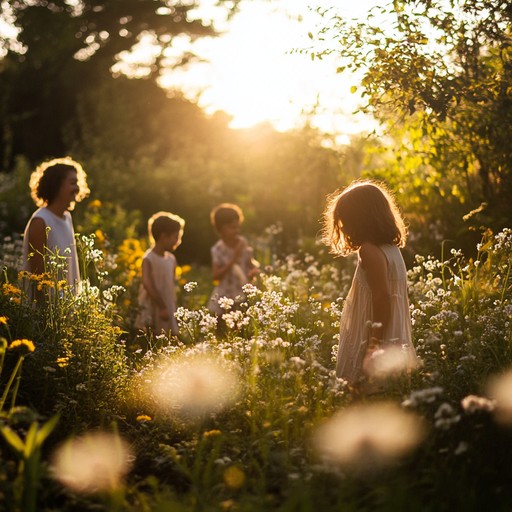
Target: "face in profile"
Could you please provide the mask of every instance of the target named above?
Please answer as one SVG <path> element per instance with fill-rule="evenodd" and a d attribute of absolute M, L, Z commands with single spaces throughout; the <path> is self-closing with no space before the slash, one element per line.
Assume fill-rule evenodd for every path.
<path fill-rule="evenodd" d="M 68 170 L 64 179 L 61 184 L 58 192 L 53 202 L 59 202 L 63 203 L 70 204 L 75 201 L 76 197 L 79 192 L 78 179 L 76 170 Z"/>

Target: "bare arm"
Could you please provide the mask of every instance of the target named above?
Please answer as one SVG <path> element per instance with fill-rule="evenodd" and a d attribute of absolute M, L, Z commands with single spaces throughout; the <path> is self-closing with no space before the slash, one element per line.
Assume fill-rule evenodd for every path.
<path fill-rule="evenodd" d="M 148 294 L 155 303 L 160 312 L 160 316 L 163 320 L 167 320 L 170 316 L 166 305 L 158 291 L 154 283 L 153 274 L 151 264 L 147 259 L 144 259 L 142 263 L 142 283 L 144 287 Z"/>
<path fill-rule="evenodd" d="M 381 250 L 376 246 L 370 243 L 366 243 L 361 246 L 359 252 L 362 266 L 366 272 L 367 278 L 372 294 L 373 318 L 373 323 L 380 323 L 381 327 L 372 327 L 371 337 L 382 340 L 390 319 L 390 294 L 387 276 L 387 261 L 385 256 Z"/>
<path fill-rule="evenodd" d="M 29 255 L 32 254 L 28 260 L 30 273 L 41 274 L 45 271 L 44 259 L 43 257 L 47 241 L 46 224 L 42 218 L 35 217 L 30 222 L 27 236 L 28 238 Z"/>

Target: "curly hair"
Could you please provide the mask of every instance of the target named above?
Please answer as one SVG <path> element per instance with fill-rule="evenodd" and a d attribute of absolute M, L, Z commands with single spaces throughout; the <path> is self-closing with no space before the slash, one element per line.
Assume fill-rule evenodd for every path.
<path fill-rule="evenodd" d="M 390 244 L 400 247 L 404 247 L 407 236 L 407 228 L 401 213 L 391 193 L 386 186 L 382 183 L 371 180 L 356 180 L 344 189 L 339 190 L 328 196 L 326 208 L 323 215 L 323 242 L 330 247 L 332 253 L 343 256 L 358 250 L 364 242 L 369 242 L 377 245 Z"/>
<path fill-rule="evenodd" d="M 230 224 L 231 222 L 238 221 L 241 223 L 244 221 L 244 217 L 243 213 L 241 209 L 238 205 L 230 203 L 222 203 L 216 207 L 211 211 L 210 218 L 212 226 L 218 231 L 223 225 Z"/>
<path fill-rule="evenodd" d="M 41 163 L 34 171 L 31 175 L 29 183 L 32 198 L 38 207 L 51 204 L 57 195 L 68 171 L 76 171 L 79 191 L 76 196 L 75 202 L 79 202 L 89 195 L 90 191 L 87 184 L 87 176 L 81 165 L 68 156 L 68 157 L 54 159 Z"/>

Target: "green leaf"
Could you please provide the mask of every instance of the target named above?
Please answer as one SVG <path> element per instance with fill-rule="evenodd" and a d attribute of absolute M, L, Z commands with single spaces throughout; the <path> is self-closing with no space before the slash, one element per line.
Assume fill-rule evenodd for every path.
<path fill-rule="evenodd" d="M 24 444 L 20 437 L 8 426 L 3 426 L 0 431 L 7 442 L 15 451 L 19 453 L 19 455 L 23 455 L 24 449 Z"/>
<path fill-rule="evenodd" d="M 51 433 L 57 424 L 59 420 L 59 415 L 55 415 L 43 425 L 37 434 L 36 439 L 36 446 L 39 447 Z"/>

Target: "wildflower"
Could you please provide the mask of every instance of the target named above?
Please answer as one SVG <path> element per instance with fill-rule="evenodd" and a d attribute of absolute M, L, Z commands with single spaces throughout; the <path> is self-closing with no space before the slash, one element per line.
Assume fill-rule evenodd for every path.
<path fill-rule="evenodd" d="M 318 428 L 314 440 L 317 449 L 328 461 L 348 466 L 358 470 L 367 470 L 384 466 L 414 449 L 421 441 L 425 434 L 423 424 L 419 417 L 404 411 L 398 406 L 392 403 L 376 403 L 363 406 L 355 406 L 341 411 Z"/>
<path fill-rule="evenodd" d="M 7 296 L 11 295 L 13 296 L 17 296 L 21 295 L 21 289 L 9 283 L 4 283 L 2 286 L 2 290 L 3 294 Z"/>
<path fill-rule="evenodd" d="M 86 434 L 84 436 L 66 441 L 54 453 L 52 459 L 52 471 L 56 479 L 65 486 L 76 492 L 85 493 L 92 493 L 100 491 L 112 491 L 120 486 L 122 478 L 130 470 L 131 453 L 126 443 L 117 435 L 97 432 Z"/>
<path fill-rule="evenodd" d="M 216 429 L 212 429 L 212 430 L 204 432 L 203 435 L 203 437 L 207 438 L 212 437 L 216 437 L 221 435 L 222 433 L 220 430 Z"/>
<path fill-rule="evenodd" d="M 460 415 L 457 415 L 451 405 L 447 403 L 444 403 L 439 406 L 434 416 L 435 420 L 435 427 L 443 430 L 447 430 L 454 424 L 460 421 Z"/>
<path fill-rule="evenodd" d="M 186 354 L 180 358 L 172 360 L 161 368 L 152 379 L 152 387 L 150 391 L 155 397 L 161 407 L 165 409 L 184 414 L 200 415 L 221 410 L 234 400 L 238 393 L 238 382 L 232 367 L 221 359 L 194 354 Z"/>
<path fill-rule="evenodd" d="M 239 468 L 235 466 L 231 466 L 224 471 L 223 476 L 224 481 L 227 487 L 234 489 L 238 489 L 244 485 L 245 481 L 245 473 Z"/>
<path fill-rule="evenodd" d="M 483 411 L 492 412 L 495 407 L 495 401 L 486 398 L 473 395 L 468 395 L 462 400 L 461 405 L 465 412 L 472 414 L 478 411 Z"/>
<path fill-rule="evenodd" d="M 0 316 L 0 325 L 7 325 L 8 319 L 8 317 L 6 316 Z"/>
<path fill-rule="evenodd" d="M 191 292 L 197 287 L 198 283 L 196 282 L 186 282 L 184 285 L 184 290 L 187 292 Z"/>
<path fill-rule="evenodd" d="M 35 351 L 35 347 L 34 343 L 30 340 L 26 339 L 17 339 L 12 342 L 9 346 L 9 350 L 13 350 L 18 348 L 22 348 L 27 352 L 25 353 L 30 353 Z"/>
<path fill-rule="evenodd" d="M 218 300 L 218 304 L 221 309 L 227 310 L 231 309 L 234 304 L 234 300 L 230 298 L 226 297 L 220 297 Z"/>
<path fill-rule="evenodd" d="M 442 395 L 444 391 L 442 387 L 437 386 L 435 387 L 414 391 L 410 394 L 409 398 L 402 402 L 402 405 L 406 407 L 416 407 L 424 403 L 433 403 L 438 397 Z"/>
<path fill-rule="evenodd" d="M 59 357 L 61 358 L 57 358 L 56 362 L 59 367 L 63 368 L 69 365 L 69 357 Z"/>
<path fill-rule="evenodd" d="M 136 421 L 139 422 L 148 422 L 152 420 L 152 419 L 149 415 L 141 414 L 136 417 Z"/>

